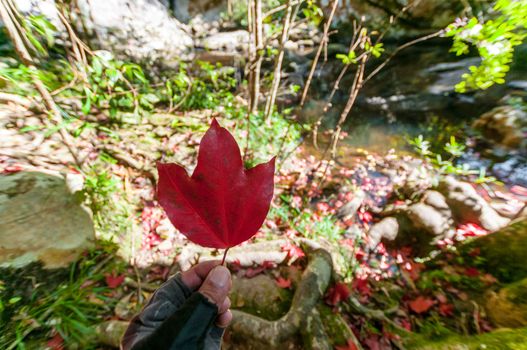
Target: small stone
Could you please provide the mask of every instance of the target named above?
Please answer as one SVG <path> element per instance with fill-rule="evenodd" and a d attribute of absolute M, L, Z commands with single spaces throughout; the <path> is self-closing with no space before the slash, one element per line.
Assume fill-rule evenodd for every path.
<path fill-rule="evenodd" d="M 368 244 L 370 249 L 374 249 L 384 238 L 389 241 L 393 241 L 396 239 L 399 232 L 399 224 L 396 218 L 388 217 L 373 225 L 370 229 L 367 235 L 369 240 Z"/>

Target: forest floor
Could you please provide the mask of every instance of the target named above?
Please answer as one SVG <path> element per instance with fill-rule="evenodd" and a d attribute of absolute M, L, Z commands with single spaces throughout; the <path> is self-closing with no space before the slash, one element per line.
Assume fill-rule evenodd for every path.
<path fill-rule="evenodd" d="M 380 155 L 342 146 L 335 161 L 320 161 L 320 154 L 303 146 L 300 138 L 293 138 L 279 146 L 280 160 L 275 179 L 276 191 L 271 211 L 263 227 L 253 239 L 228 255 L 227 262 L 238 280 L 259 278 L 259 286 L 273 280 L 283 306 L 273 309 L 276 299 L 264 299 L 263 305 L 240 295 L 232 307 L 276 319 L 284 314 L 308 261 L 306 243 L 315 242 L 332 254 L 334 271 L 331 283 L 320 305 L 327 314 L 336 316 L 344 330 L 329 330 L 331 345 L 339 349 L 390 349 L 460 334 L 468 336 L 492 331 L 494 327 L 486 314 L 484 302 L 475 297 L 477 291 L 500 286 L 496 277 L 456 258 L 455 246 L 469 239 L 490 233 L 480 223 L 454 222 L 442 232 L 433 232 L 433 222 L 422 221 L 422 227 L 404 229 L 385 228 L 387 232 L 371 233 L 376 224 L 403 213 L 417 203 L 425 203 L 428 192 L 445 178 L 425 160 L 392 152 Z M 178 162 L 191 171 L 195 165 L 198 143 L 213 116 L 241 141 L 247 135 L 241 119 L 230 118 L 216 112 L 202 110 L 180 113 L 153 113 L 141 124 L 103 124 L 97 128 L 82 128 L 82 121 L 75 121 L 68 127 L 76 131 L 75 148 L 85 161 L 82 172 L 86 205 L 92 210 L 99 244 L 66 272 L 57 272 L 54 278 L 33 264 L 19 272 L 2 275 L 3 319 L 7 320 L 2 340 L 6 347 L 45 340 L 50 349 L 60 349 L 63 345 L 82 344 L 83 348 L 97 347 L 98 342 L 114 344 L 116 338 L 106 334 L 95 336 L 88 328 L 103 321 L 129 320 L 157 286 L 178 270 L 187 268 L 195 261 L 217 257 L 223 252 L 206 251 L 190 243 L 170 223 L 155 199 L 155 162 L 160 161 Z M 11 104 L 2 106 L 3 143 L 0 155 L 0 174 L 48 170 L 80 174 L 73 166 L 74 159 L 57 134 L 44 129 L 41 115 Z M 487 203 L 500 203 L 501 214 L 516 217 L 527 197 L 527 190 L 518 186 L 510 188 L 474 184 L 477 195 Z M 449 262 L 430 268 L 430 251 L 451 253 Z M 258 160 L 266 160 L 274 149 L 257 143 L 250 145 Z M 264 242 L 278 242 L 273 249 L 255 253 L 253 247 Z M 403 239 L 387 239 L 391 231 Z M 479 252 L 473 251 L 473 258 L 477 262 Z M 93 335 L 81 340 L 83 332 Z"/>

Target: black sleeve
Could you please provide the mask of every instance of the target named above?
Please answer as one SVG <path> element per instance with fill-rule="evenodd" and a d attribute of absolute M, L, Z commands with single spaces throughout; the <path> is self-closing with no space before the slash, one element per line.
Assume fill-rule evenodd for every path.
<path fill-rule="evenodd" d="M 215 350 L 220 348 L 223 330 L 213 325 L 219 309 L 204 296 L 198 292 L 192 292 L 181 280 L 179 275 L 175 276 L 157 290 L 140 314 L 132 320 L 122 340 L 121 350 L 140 350 L 151 349 L 168 350 L 183 349 L 193 350 L 198 349 Z"/>

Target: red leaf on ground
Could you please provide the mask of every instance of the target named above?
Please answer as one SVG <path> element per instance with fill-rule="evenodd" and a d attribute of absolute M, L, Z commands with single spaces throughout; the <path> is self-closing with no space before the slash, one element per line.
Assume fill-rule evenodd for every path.
<path fill-rule="evenodd" d="M 46 345 L 52 350 L 62 350 L 65 348 L 64 345 L 64 341 L 60 334 L 58 333 L 56 333 L 51 339 L 47 341 Z"/>
<path fill-rule="evenodd" d="M 409 331 L 412 331 L 412 327 L 410 321 L 406 319 L 401 319 L 399 322 L 399 323 L 401 326 Z"/>
<path fill-rule="evenodd" d="M 259 267 L 251 268 L 253 267 L 247 268 L 247 270 L 245 272 L 245 277 L 250 278 L 252 278 L 258 275 L 266 270 L 266 268 L 262 266 L 257 266 Z"/>
<path fill-rule="evenodd" d="M 357 278 L 353 280 L 352 287 L 353 289 L 358 291 L 361 295 L 367 296 L 371 296 L 372 292 L 367 279 L 363 279 Z"/>
<path fill-rule="evenodd" d="M 381 346 L 379 337 L 375 335 L 370 335 L 369 337 L 364 340 L 364 344 L 368 346 L 370 350 L 381 350 Z"/>
<path fill-rule="evenodd" d="M 443 316 L 452 316 L 454 313 L 454 306 L 451 304 L 443 304 L 443 303 L 439 305 L 439 313 Z"/>
<path fill-rule="evenodd" d="M 362 222 L 367 224 L 371 222 L 372 222 L 373 218 L 372 214 L 370 212 L 363 210 L 359 210 L 357 213 L 357 214 L 359 218 Z"/>
<path fill-rule="evenodd" d="M 276 267 L 276 263 L 272 261 L 264 260 L 262 264 L 262 266 L 266 269 L 274 269 Z"/>
<path fill-rule="evenodd" d="M 286 289 L 291 287 L 292 286 L 292 282 L 290 279 L 286 279 L 281 277 L 278 277 L 276 280 L 276 284 L 281 288 L 282 288 Z"/>
<path fill-rule="evenodd" d="M 344 345 L 339 346 L 335 346 L 335 349 L 338 350 L 358 350 L 358 348 L 354 341 L 352 339 L 348 339 L 346 344 Z"/>
<path fill-rule="evenodd" d="M 465 275 L 469 277 L 476 277 L 480 275 L 480 274 L 479 270 L 474 267 L 469 267 L 465 269 Z"/>
<path fill-rule="evenodd" d="M 470 223 L 466 224 L 460 225 L 456 231 L 457 235 L 465 238 L 470 237 L 474 237 L 483 236 L 488 234 L 488 231 L 484 229 L 478 225 L 473 223 Z"/>
<path fill-rule="evenodd" d="M 329 289 L 326 299 L 326 302 L 330 305 L 334 306 L 343 301 L 348 299 L 351 293 L 347 285 L 341 282 L 339 282 Z"/>
<path fill-rule="evenodd" d="M 297 259 L 305 256 L 305 255 L 301 248 L 300 248 L 289 241 L 288 241 L 281 246 L 282 251 L 283 251 L 287 252 L 288 258 L 296 260 Z"/>
<path fill-rule="evenodd" d="M 14 164 L 16 165 L 9 165 L 4 168 L 2 172 L 5 174 L 11 174 L 19 172 L 23 170 L 23 167 L 20 165 Z"/>
<path fill-rule="evenodd" d="M 510 190 L 511 192 L 517 195 L 523 196 L 527 196 L 527 188 L 521 186 L 515 185 L 516 186 L 512 186 Z"/>
<path fill-rule="evenodd" d="M 125 276 L 124 274 L 120 275 L 110 274 L 105 274 L 105 281 L 108 287 L 114 289 L 118 287 L 124 282 Z"/>
<path fill-rule="evenodd" d="M 424 296 L 420 296 L 417 298 L 409 302 L 409 306 L 411 310 L 418 314 L 421 314 L 427 312 L 435 303 L 433 299 L 422 297 Z"/>
<path fill-rule="evenodd" d="M 273 195 L 274 185 L 274 158 L 270 161 L 247 170 L 244 167 L 239 148 L 233 136 L 214 119 L 200 144 L 197 165 L 190 178 L 182 166 L 175 164 L 158 164 L 159 181 L 157 192 L 159 201 L 173 225 L 191 241 L 204 247 L 219 248 L 228 248 L 239 244 L 251 238 L 259 230 L 267 215 Z"/>

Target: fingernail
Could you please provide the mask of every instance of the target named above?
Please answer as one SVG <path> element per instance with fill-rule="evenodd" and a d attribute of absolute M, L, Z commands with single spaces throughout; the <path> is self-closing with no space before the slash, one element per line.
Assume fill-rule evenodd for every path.
<path fill-rule="evenodd" d="M 220 288 L 224 287 L 225 286 L 229 283 L 230 277 L 230 273 L 228 269 L 226 267 L 222 266 L 216 266 L 209 274 L 207 280 L 211 282 L 215 287 Z"/>

